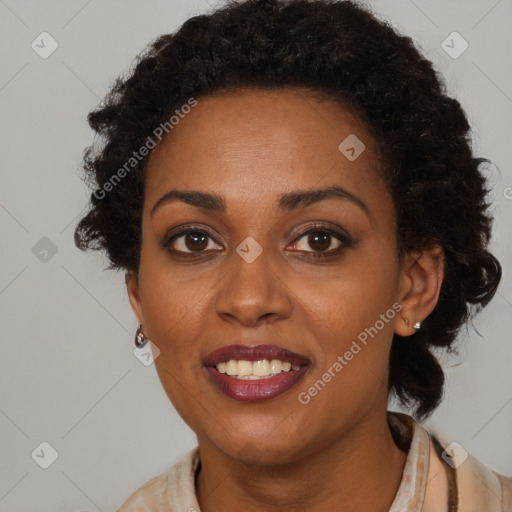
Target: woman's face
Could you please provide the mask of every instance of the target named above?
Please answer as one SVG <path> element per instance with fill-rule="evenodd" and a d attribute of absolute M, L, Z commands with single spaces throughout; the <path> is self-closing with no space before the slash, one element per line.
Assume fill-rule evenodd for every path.
<path fill-rule="evenodd" d="M 245 91 L 202 98 L 153 152 L 148 163 L 143 214 L 141 258 L 138 285 L 132 274 L 126 277 L 131 303 L 144 331 L 161 352 L 155 363 L 162 385 L 177 410 L 202 441 L 237 459 L 250 457 L 249 445 L 257 446 L 262 460 L 286 462 L 323 447 L 361 422 L 383 412 L 387 404 L 388 359 L 401 291 L 401 273 L 396 246 L 394 205 L 380 173 L 375 144 L 361 122 L 333 101 L 316 99 L 301 89 L 276 91 Z M 216 349 L 232 345 L 242 345 L 241 353 L 227 349 L 217 359 L 293 359 L 277 352 L 244 354 L 244 348 L 257 345 L 274 345 L 302 356 L 301 368 L 269 379 L 245 380 L 219 373 L 208 358 Z M 161 198 L 172 190 L 215 195 L 222 204 L 192 195 L 158 203 Z M 338 194 L 320 194 L 304 200 L 293 196 L 322 189 L 338 190 Z M 185 229 L 194 227 L 199 233 L 179 234 Z M 264 363 L 256 363 L 264 374 L 268 369 Z M 245 363 L 236 367 L 243 374 Z"/>

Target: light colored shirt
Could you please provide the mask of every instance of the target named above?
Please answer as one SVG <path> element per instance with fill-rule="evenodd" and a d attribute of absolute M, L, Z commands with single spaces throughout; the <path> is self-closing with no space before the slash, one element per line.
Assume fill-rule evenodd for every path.
<path fill-rule="evenodd" d="M 512 512 L 512 478 L 505 477 L 479 462 L 466 452 L 463 447 L 455 443 L 443 443 L 435 436 L 406 414 L 389 411 L 387 417 L 395 442 L 399 447 L 408 453 L 400 484 L 389 512 Z M 127 498 L 117 512 L 200 512 L 195 490 L 195 478 L 200 462 L 199 449 L 195 447 L 165 472 L 153 478 L 140 487 Z"/>

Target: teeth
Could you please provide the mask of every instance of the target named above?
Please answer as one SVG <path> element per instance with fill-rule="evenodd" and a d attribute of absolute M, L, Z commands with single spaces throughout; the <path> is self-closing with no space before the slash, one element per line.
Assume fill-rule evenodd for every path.
<path fill-rule="evenodd" d="M 238 375 L 241 376 L 248 376 L 253 374 L 253 364 L 251 361 L 241 360 L 239 361 L 238 362 Z"/>
<path fill-rule="evenodd" d="M 281 372 L 283 367 L 283 363 L 279 360 L 274 360 L 276 359 L 270 361 L 270 373 L 274 375 L 279 373 Z"/>
<path fill-rule="evenodd" d="M 284 372 L 295 371 L 300 369 L 302 365 L 293 365 L 289 362 L 284 362 L 276 359 L 270 360 L 264 359 L 252 362 L 245 360 L 230 360 L 226 362 L 217 363 L 216 367 L 219 372 L 243 380 L 255 380 L 263 378 L 270 378 L 275 375 Z"/>
<path fill-rule="evenodd" d="M 238 375 L 238 364 L 235 360 L 231 360 L 226 363 L 226 374 L 229 375 Z"/>
<path fill-rule="evenodd" d="M 261 377 L 270 375 L 270 364 L 268 360 L 259 360 L 261 361 L 256 361 L 252 363 L 252 369 L 251 373 L 256 376 Z M 240 366 L 240 361 L 239 363 L 239 368 Z"/>

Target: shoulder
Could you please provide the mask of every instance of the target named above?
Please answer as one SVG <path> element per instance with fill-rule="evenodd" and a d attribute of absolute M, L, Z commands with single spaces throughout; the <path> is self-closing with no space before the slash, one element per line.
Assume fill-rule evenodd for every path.
<path fill-rule="evenodd" d="M 438 499 L 445 493 L 439 491 L 443 486 L 446 490 L 446 502 L 455 506 L 454 510 L 461 512 L 500 512 L 512 510 L 512 478 L 502 475 L 470 454 L 459 444 L 455 442 L 449 443 L 433 434 L 429 434 L 431 440 L 430 465 L 433 490 Z M 445 476 L 442 478 L 432 478 L 437 474 Z M 446 510 L 452 510 L 449 506 Z M 440 484 L 444 480 L 444 485 Z"/>
<path fill-rule="evenodd" d="M 432 512 L 450 511 L 465 512 L 512 512 L 512 478 L 502 474 L 475 458 L 458 443 L 449 439 L 445 434 L 439 435 L 426 426 L 419 423 L 412 417 L 401 413 L 392 412 L 388 417 L 390 424 L 395 432 L 399 445 L 407 445 L 408 455 L 402 484 L 399 490 L 405 496 L 399 496 L 397 511 Z"/>
<path fill-rule="evenodd" d="M 152 512 L 157 511 L 161 512 L 186 511 L 189 507 L 183 508 L 183 503 L 197 503 L 195 497 L 194 474 L 199 462 L 199 457 L 198 448 L 196 447 L 188 452 L 165 472 L 154 477 L 135 490 L 122 504 L 116 512 Z"/>
<path fill-rule="evenodd" d="M 117 512 L 152 512 L 158 509 L 158 505 L 159 499 L 165 490 L 166 482 L 166 472 L 165 472 L 151 479 L 134 491 L 123 503 Z"/>
<path fill-rule="evenodd" d="M 455 469 L 456 474 L 459 498 L 459 502 L 461 511 L 485 510 L 491 512 L 499 512 L 512 510 L 512 478 L 505 476 L 486 465 L 469 454 L 467 459 Z M 480 508 L 476 508 L 477 503 Z"/>

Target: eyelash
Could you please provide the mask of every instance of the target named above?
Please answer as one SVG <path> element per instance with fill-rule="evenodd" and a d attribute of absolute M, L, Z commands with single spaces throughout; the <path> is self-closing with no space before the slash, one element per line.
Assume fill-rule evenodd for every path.
<path fill-rule="evenodd" d="M 304 237 L 313 233 L 320 233 L 329 235 L 342 243 L 338 248 L 325 251 L 297 251 L 307 253 L 316 258 L 318 257 L 325 258 L 337 256 L 347 248 L 353 247 L 354 243 L 347 235 L 322 225 L 317 225 L 309 228 L 293 240 L 292 244 L 296 243 Z M 191 234 L 197 234 L 206 235 L 208 238 L 217 243 L 207 230 L 201 227 L 191 225 L 185 229 L 167 236 L 163 239 L 162 244 L 163 248 L 167 250 L 172 254 L 181 257 L 196 257 L 195 253 L 201 254 L 205 251 L 178 251 L 171 248 L 172 243 L 179 238 Z"/>

